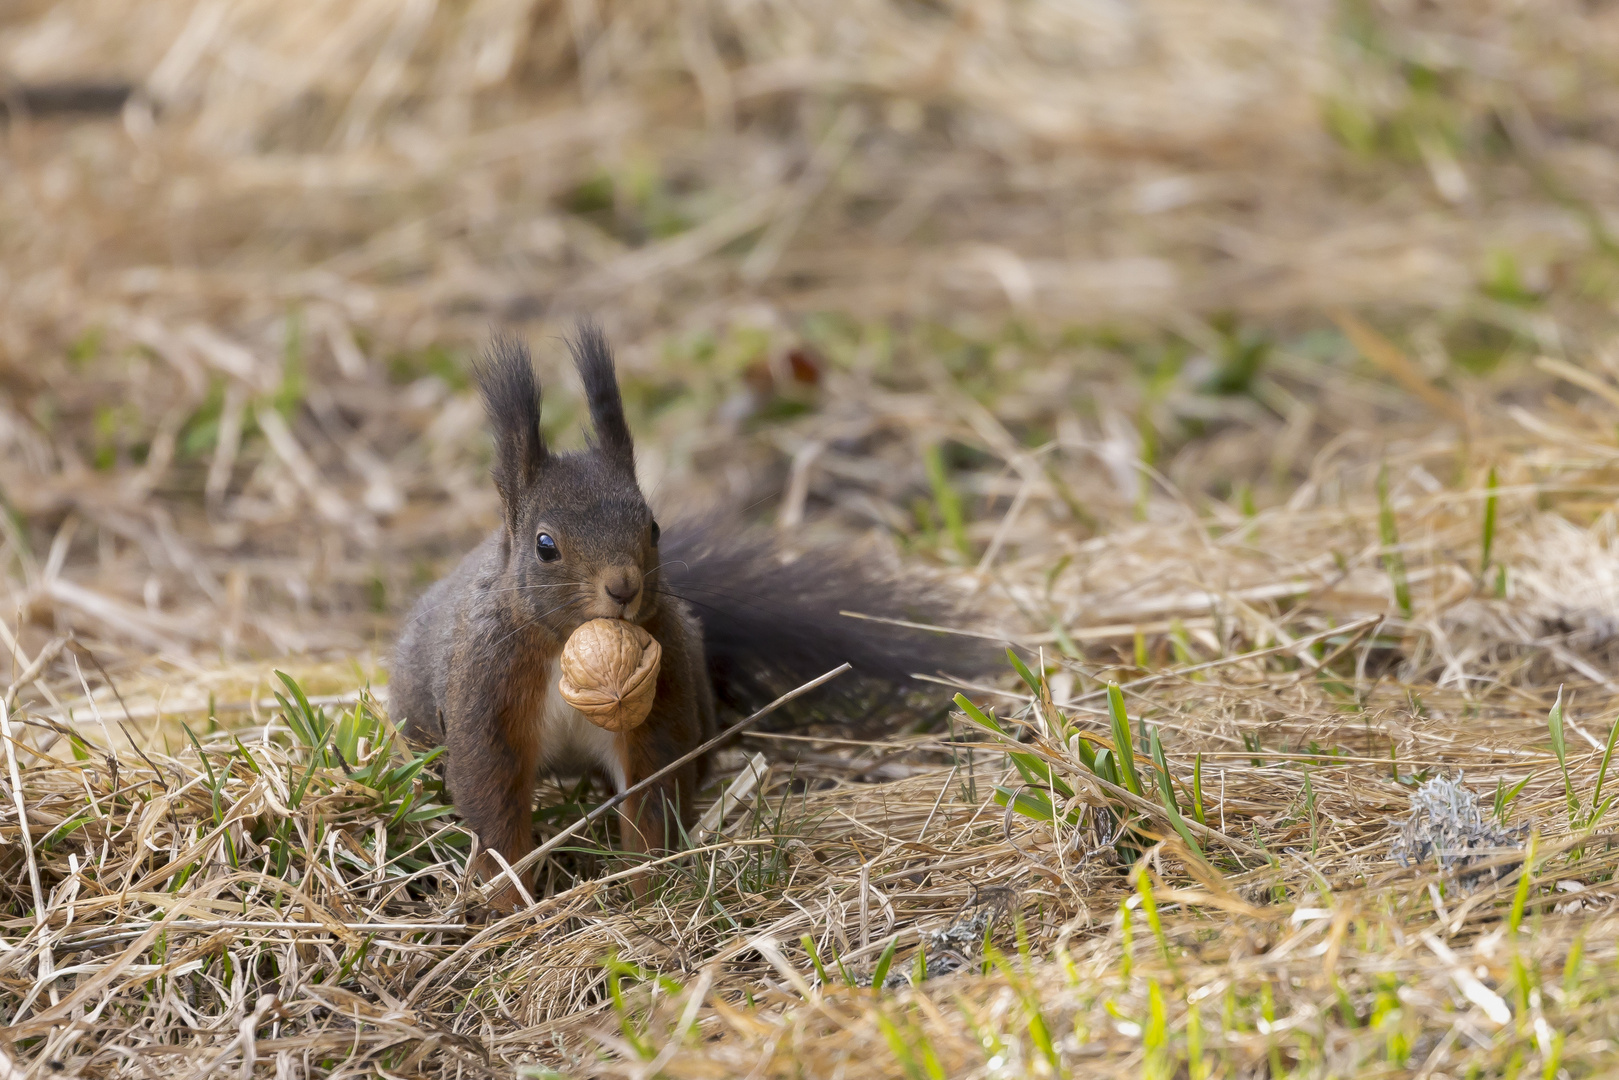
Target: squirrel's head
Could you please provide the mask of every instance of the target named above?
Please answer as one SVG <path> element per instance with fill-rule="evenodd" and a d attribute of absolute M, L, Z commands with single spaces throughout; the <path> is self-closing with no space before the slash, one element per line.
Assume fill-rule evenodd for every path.
<path fill-rule="evenodd" d="M 625 420 L 611 353 L 598 326 L 584 321 L 569 346 L 585 389 L 595 436 L 585 451 L 555 455 L 547 449 L 540 428 L 540 394 L 527 348 L 515 340 L 497 337 L 476 373 L 495 436 L 494 480 L 504 506 L 509 602 L 526 622 L 541 624 L 564 638 L 583 622 L 604 617 L 644 622 L 657 607 L 648 581 L 657 570 L 659 530 L 636 479 L 633 442 Z"/>

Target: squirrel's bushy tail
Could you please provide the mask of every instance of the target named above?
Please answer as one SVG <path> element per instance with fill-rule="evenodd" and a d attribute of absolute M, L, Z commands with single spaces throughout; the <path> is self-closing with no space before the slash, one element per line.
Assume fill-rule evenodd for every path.
<path fill-rule="evenodd" d="M 737 712 L 747 713 L 846 661 L 855 669 L 836 681 L 817 700 L 872 704 L 877 696 L 934 688 L 946 700 L 945 688 L 911 679 L 912 674 L 979 675 L 990 668 L 998 651 L 984 639 L 914 629 L 846 616 L 843 611 L 944 627 L 959 626 L 963 608 L 921 578 L 895 576 L 874 570 L 868 563 L 822 547 L 784 555 L 766 533 L 705 521 L 685 521 L 664 529 L 658 587 L 688 602 L 700 620 L 717 702 Z"/>

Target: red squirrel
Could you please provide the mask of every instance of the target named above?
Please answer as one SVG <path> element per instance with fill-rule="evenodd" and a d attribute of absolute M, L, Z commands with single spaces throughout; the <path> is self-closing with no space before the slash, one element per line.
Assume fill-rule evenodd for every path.
<path fill-rule="evenodd" d="M 585 322 L 569 346 L 586 395 L 594 435 L 583 452 L 553 453 L 540 430 L 540 394 L 527 348 L 514 340 L 499 338 L 474 370 L 495 438 L 493 477 L 504 511 L 502 524 L 417 602 L 397 643 L 390 684 L 391 711 L 409 738 L 446 746 L 446 781 L 457 810 L 485 847 L 514 863 L 533 848 L 531 813 L 535 775 L 544 768 L 568 775 L 604 774 L 619 793 L 690 751 L 716 732 L 716 707 L 743 712 L 848 660 L 867 686 L 901 687 L 912 672 L 938 669 L 963 659 L 962 641 L 840 616 L 841 610 L 938 618 L 948 610 L 914 583 L 889 582 L 824 550 L 785 563 L 758 535 L 713 524 L 688 524 L 663 537 L 636 478 L 632 435 L 626 422 L 610 350 L 600 329 Z M 645 723 L 615 734 L 590 723 L 558 694 L 559 655 L 573 630 L 595 618 L 625 619 L 644 628 L 663 649 L 652 707 Z M 634 853 L 666 849 L 691 822 L 709 762 L 699 757 L 621 805 L 620 844 Z M 508 884 L 491 905 L 513 907 L 518 893 Z M 485 856 L 477 870 L 488 879 L 499 869 Z"/>

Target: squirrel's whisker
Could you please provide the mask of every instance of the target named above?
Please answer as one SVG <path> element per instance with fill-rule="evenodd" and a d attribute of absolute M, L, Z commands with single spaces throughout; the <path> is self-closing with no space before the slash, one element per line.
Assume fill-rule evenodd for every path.
<path fill-rule="evenodd" d="M 518 634 L 538 624 L 546 617 L 557 612 L 573 606 L 577 606 L 579 602 L 577 598 L 572 598 L 523 622 L 513 630 L 495 642 L 493 646 L 498 646 Z"/>
<path fill-rule="evenodd" d="M 713 598 L 734 601 L 747 606 L 759 612 L 768 614 L 780 610 L 780 607 L 770 607 L 767 598 L 757 594 L 742 594 L 715 588 L 706 588 L 698 587 L 700 591 Z M 671 596 L 689 603 L 701 604 L 705 602 L 668 587 L 658 590 L 651 590 L 660 595 Z"/>
<path fill-rule="evenodd" d="M 543 589 L 562 588 L 589 583 L 585 578 L 571 578 L 562 582 L 531 585 L 523 585 L 481 590 L 490 595 Z M 417 607 L 403 625 L 407 627 L 447 604 L 456 602 L 460 597 L 451 597 L 437 603 L 430 604 L 418 602 Z"/>

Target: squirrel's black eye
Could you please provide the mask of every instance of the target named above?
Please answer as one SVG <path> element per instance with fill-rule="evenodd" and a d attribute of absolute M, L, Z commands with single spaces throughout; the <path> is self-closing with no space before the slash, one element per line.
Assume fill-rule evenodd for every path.
<path fill-rule="evenodd" d="M 655 546 L 659 543 L 661 532 L 660 528 L 657 522 L 653 520 L 650 527 L 650 531 L 651 543 Z"/>
<path fill-rule="evenodd" d="M 541 533 L 537 535 L 536 547 L 539 558 L 543 561 L 548 562 L 560 558 L 560 552 L 554 539 L 548 533 Z"/>

